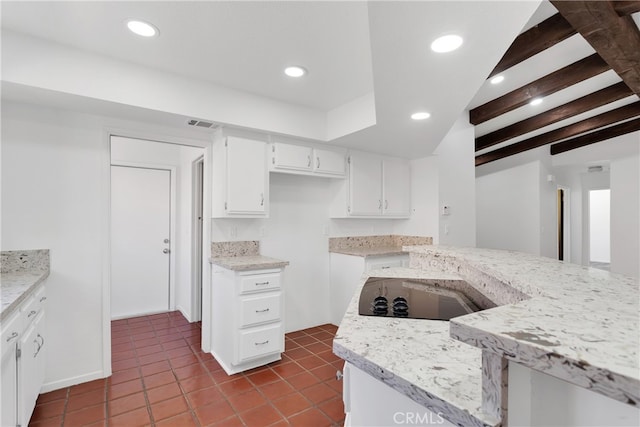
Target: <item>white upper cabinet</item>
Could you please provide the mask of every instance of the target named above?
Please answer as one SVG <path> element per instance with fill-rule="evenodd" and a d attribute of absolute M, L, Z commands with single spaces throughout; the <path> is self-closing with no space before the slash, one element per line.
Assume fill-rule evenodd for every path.
<path fill-rule="evenodd" d="M 324 149 L 314 148 L 314 163 L 313 161 L 314 172 L 329 175 L 344 177 L 345 173 L 346 157 L 344 152 Z"/>
<path fill-rule="evenodd" d="M 268 192 L 267 147 L 265 142 L 230 136 L 214 143 L 213 156 L 213 217 L 268 217 Z"/>
<path fill-rule="evenodd" d="M 410 217 L 411 199 L 411 166 L 409 161 L 402 159 L 382 156 L 364 152 L 351 151 L 348 158 L 348 176 L 347 183 L 338 182 L 334 184 L 334 200 L 331 207 L 331 217 L 338 218 L 350 217 L 371 218 L 406 218 Z"/>
<path fill-rule="evenodd" d="M 289 144 L 277 143 L 271 143 L 271 154 L 272 158 L 270 166 L 272 170 L 279 170 L 302 171 L 310 172 L 313 168 L 313 149 L 309 147 Z"/>
<path fill-rule="evenodd" d="M 383 214 L 387 216 L 402 217 L 410 215 L 411 175 L 410 163 L 404 159 L 392 158 L 386 158 L 382 160 L 383 180 L 383 185 L 382 189 L 383 199 Z"/>
<path fill-rule="evenodd" d="M 349 197 L 348 214 L 354 216 L 380 216 L 382 212 L 382 195 L 381 191 L 382 177 L 382 168 L 381 157 L 366 153 L 354 153 L 350 156 L 349 179 Z"/>
<path fill-rule="evenodd" d="M 269 168 L 271 172 L 278 172 L 338 178 L 343 178 L 345 175 L 346 154 L 345 150 L 335 149 L 324 149 L 307 146 L 276 142 L 271 144 Z"/>

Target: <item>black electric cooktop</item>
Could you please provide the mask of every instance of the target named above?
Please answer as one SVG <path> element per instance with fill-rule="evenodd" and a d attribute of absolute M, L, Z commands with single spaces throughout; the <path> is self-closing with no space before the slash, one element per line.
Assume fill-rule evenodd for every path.
<path fill-rule="evenodd" d="M 461 292 L 417 281 L 412 279 L 371 277 L 366 282 L 360 294 L 359 307 L 359 314 L 369 316 L 392 317 L 437 320 L 447 320 L 481 310 L 474 304 Z"/>

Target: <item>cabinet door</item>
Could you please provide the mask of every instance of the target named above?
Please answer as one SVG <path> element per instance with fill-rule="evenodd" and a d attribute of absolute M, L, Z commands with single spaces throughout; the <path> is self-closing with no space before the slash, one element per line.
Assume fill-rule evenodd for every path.
<path fill-rule="evenodd" d="M 406 217 L 410 216 L 411 182 L 411 178 L 410 163 L 404 159 L 390 158 L 383 159 L 383 194 L 384 198 L 383 207 L 383 214 L 387 216 Z"/>
<path fill-rule="evenodd" d="M 381 192 L 382 176 L 382 165 L 380 157 L 366 153 L 352 153 L 350 157 L 349 178 L 349 202 L 348 213 L 352 216 L 379 216 L 382 212 L 382 196 Z"/>
<path fill-rule="evenodd" d="M 323 174 L 339 176 L 345 176 L 345 155 L 343 152 L 321 149 L 314 149 L 314 155 L 313 164 L 314 172 Z"/>
<path fill-rule="evenodd" d="M 18 425 L 17 410 L 17 362 L 16 358 L 17 342 L 13 342 L 9 345 L 2 347 L 2 357 L 0 367 L 0 380 L 1 384 L 0 395 L 1 413 L 0 425 L 5 426 L 13 426 Z"/>
<path fill-rule="evenodd" d="M 20 388 L 18 409 L 19 411 L 20 425 L 28 425 L 29 420 L 34 409 L 35 405 L 41 386 L 38 382 L 37 358 L 42 345 L 37 332 L 37 324 L 35 321 L 26 331 L 20 343 L 21 355 L 19 362 L 19 390 Z"/>
<path fill-rule="evenodd" d="M 228 214 L 263 214 L 267 213 L 268 193 L 268 175 L 266 167 L 266 143 L 242 138 L 228 137 L 226 148 L 227 193 L 226 202 L 226 209 Z"/>
<path fill-rule="evenodd" d="M 313 162 L 312 148 L 303 146 L 279 143 L 272 143 L 272 164 L 271 166 L 272 170 L 289 170 L 310 171 L 312 170 Z"/>

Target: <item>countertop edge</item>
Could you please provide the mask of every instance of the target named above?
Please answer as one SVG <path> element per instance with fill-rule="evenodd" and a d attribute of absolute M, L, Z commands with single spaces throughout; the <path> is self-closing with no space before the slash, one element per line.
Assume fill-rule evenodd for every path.
<path fill-rule="evenodd" d="M 372 257 L 390 256 L 399 255 L 409 254 L 401 248 L 403 247 L 399 247 L 377 248 L 373 247 L 371 248 L 343 249 L 337 249 L 329 250 L 330 253 L 340 254 L 365 258 Z"/>
<path fill-rule="evenodd" d="M 218 257 L 216 258 L 210 257 L 209 262 L 214 265 L 219 266 L 234 271 L 244 271 L 264 269 L 269 269 L 282 268 L 290 264 L 289 261 L 286 261 L 263 256 L 239 256 L 235 257 Z"/>
<path fill-rule="evenodd" d="M 38 287 L 49 277 L 50 270 L 46 270 L 44 271 L 35 271 L 32 273 L 41 273 L 39 277 L 24 291 L 13 301 L 0 313 L 0 322 L 10 317 L 20 304 L 33 294 Z M 10 273 L 1 273 L 4 274 L 12 274 Z"/>

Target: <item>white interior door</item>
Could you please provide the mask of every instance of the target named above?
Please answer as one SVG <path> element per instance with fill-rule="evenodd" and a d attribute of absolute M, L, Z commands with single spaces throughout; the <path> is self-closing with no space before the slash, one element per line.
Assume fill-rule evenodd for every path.
<path fill-rule="evenodd" d="M 129 317 L 158 312 L 168 311 L 170 306 L 169 292 L 170 254 L 170 212 L 171 172 L 167 170 L 117 166 L 111 166 L 111 318 Z"/>

